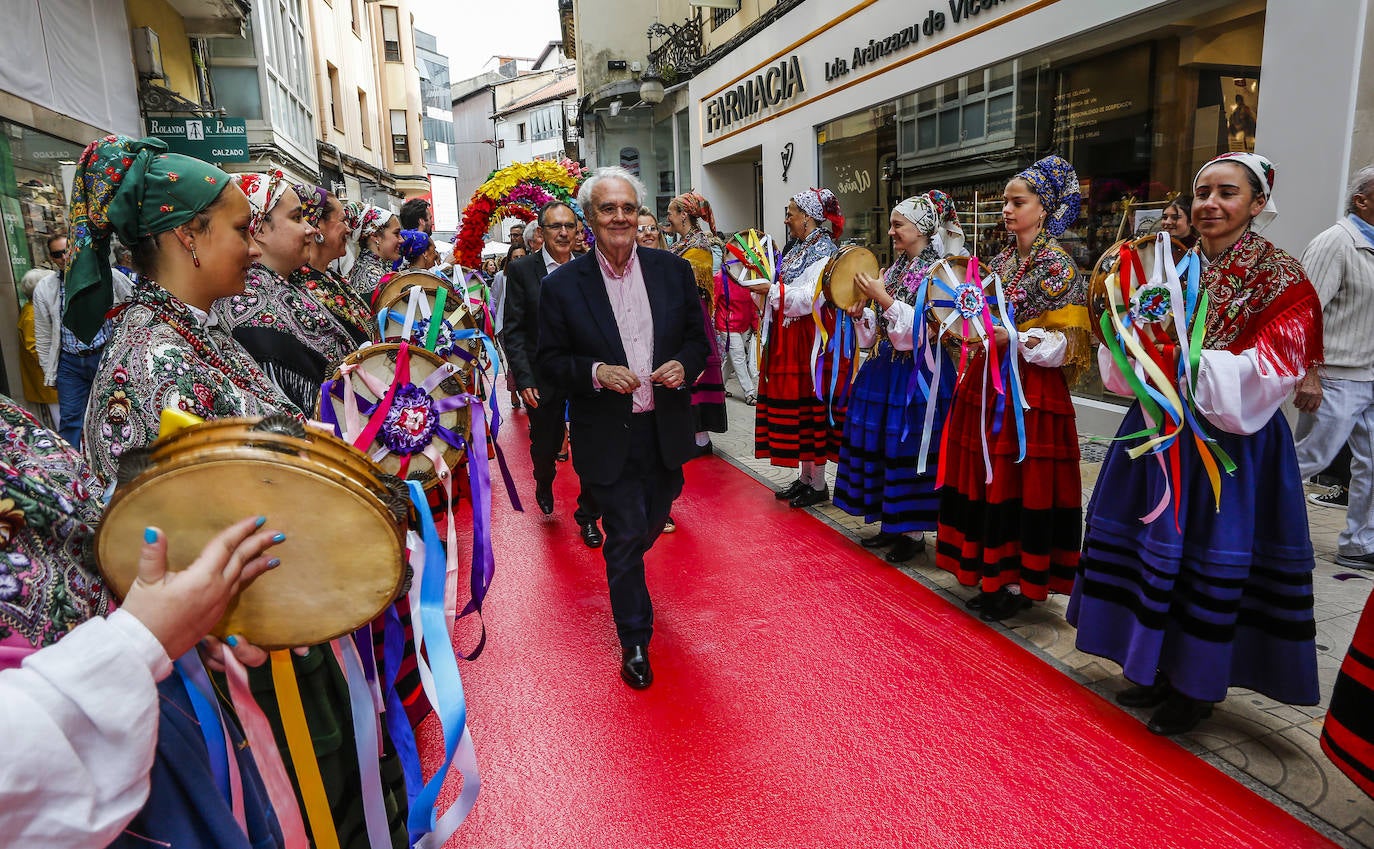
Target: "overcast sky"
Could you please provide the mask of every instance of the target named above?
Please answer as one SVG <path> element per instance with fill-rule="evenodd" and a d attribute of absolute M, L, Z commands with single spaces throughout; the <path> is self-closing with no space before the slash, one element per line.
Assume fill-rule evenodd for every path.
<path fill-rule="evenodd" d="M 416 28 L 436 36 L 439 52 L 450 57 L 450 80 L 457 81 L 477 75 L 491 56 L 500 54 L 535 58 L 549 41 L 561 39 L 556 0 L 412 0 L 411 5 Z"/>

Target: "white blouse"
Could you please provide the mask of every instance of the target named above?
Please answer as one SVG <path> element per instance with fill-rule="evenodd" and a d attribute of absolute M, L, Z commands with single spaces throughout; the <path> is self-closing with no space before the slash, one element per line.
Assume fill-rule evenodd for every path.
<path fill-rule="evenodd" d="M 0 671 L 0 739 L 6 740 L 4 757 L 0 757 L 0 834 L 5 845 L 41 847 L 45 849 L 96 849 L 107 846 L 142 808 L 148 797 L 159 717 L 157 683 L 171 673 L 173 667 L 161 644 L 136 617 L 118 610 L 107 618 L 87 620 L 56 643 L 25 657 L 21 667 Z"/>

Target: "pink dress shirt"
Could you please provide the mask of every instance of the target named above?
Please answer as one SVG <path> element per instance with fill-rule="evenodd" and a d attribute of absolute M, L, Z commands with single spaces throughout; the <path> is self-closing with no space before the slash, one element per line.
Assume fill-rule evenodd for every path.
<path fill-rule="evenodd" d="M 639 378 L 640 384 L 632 395 L 634 414 L 654 410 L 653 387 L 649 379 L 653 369 L 653 351 L 654 325 L 642 269 L 638 262 L 637 250 L 632 252 L 630 260 L 622 275 L 617 276 L 600 251 L 595 251 L 630 370 Z M 593 365 L 593 383 L 599 390 L 601 386 L 595 372 L 603 362 Z"/>

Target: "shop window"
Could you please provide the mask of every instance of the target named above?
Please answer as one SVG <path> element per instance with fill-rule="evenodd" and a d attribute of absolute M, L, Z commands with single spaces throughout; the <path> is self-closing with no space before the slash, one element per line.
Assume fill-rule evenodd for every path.
<path fill-rule="evenodd" d="M 411 159 L 408 140 L 408 130 L 406 113 L 402 110 L 390 110 L 390 121 L 393 161 L 399 164 L 409 163 Z"/>
<path fill-rule="evenodd" d="M 917 147 L 913 149 L 904 149 L 904 150 L 927 149 L 934 149 L 937 145 L 937 118 L 934 114 L 917 119 Z"/>
<path fill-rule="evenodd" d="M 939 146 L 943 147 L 957 145 L 960 140 L 961 129 L 960 108 L 953 108 L 942 111 L 939 115 Z"/>
<path fill-rule="evenodd" d="M 1003 62 L 993 66 L 990 70 L 990 88 L 994 90 L 1013 87 L 1015 79 L 1015 60 Z"/>
<path fill-rule="evenodd" d="M 1008 93 L 987 99 L 987 135 L 990 137 L 1005 133 L 1011 133 L 1014 127 L 1014 119 L 1015 111 L 1013 93 Z"/>
<path fill-rule="evenodd" d="M 396 7 L 384 6 L 380 9 L 381 13 L 385 61 L 394 62 L 401 62 L 400 29 L 398 11 Z"/>
<path fill-rule="evenodd" d="M 966 105 L 963 109 L 962 121 L 963 125 L 962 129 L 963 141 L 975 141 L 983 138 L 985 131 L 985 114 L 986 104 L 985 100 Z"/>

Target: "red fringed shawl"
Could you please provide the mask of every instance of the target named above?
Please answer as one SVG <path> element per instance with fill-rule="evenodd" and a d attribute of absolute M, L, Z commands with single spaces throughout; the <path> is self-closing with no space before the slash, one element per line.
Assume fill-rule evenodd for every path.
<path fill-rule="evenodd" d="M 1317 292 L 1297 260 L 1254 232 L 1248 231 L 1204 271 L 1200 282 L 1210 298 L 1204 347 L 1237 353 L 1256 347 L 1260 357 L 1282 375 L 1296 375 L 1323 362 L 1322 311 Z"/>

